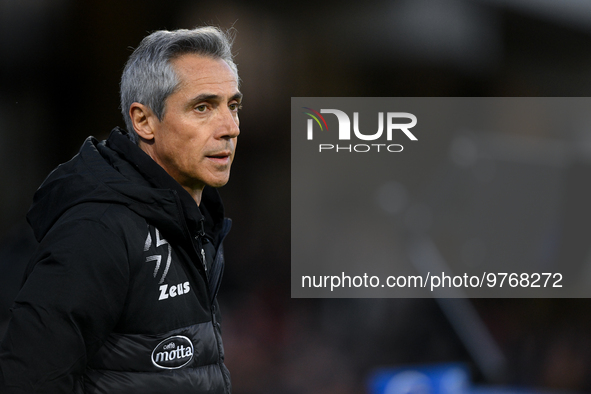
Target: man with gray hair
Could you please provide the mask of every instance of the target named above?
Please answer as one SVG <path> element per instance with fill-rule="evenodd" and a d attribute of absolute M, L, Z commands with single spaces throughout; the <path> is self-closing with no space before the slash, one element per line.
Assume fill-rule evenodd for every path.
<path fill-rule="evenodd" d="M 121 106 L 127 130 L 116 128 L 105 142 L 89 137 L 73 159 L 55 169 L 37 191 L 27 218 L 40 244 L 28 267 L 26 279 L 14 303 L 11 322 L 0 347 L 0 393 L 229 393 L 231 389 L 229 373 L 225 366 L 217 296 L 224 266 L 223 240 L 231 227 L 216 189 L 227 182 L 239 132 L 238 114 L 242 99 L 236 66 L 233 62 L 229 37 L 217 28 L 205 27 L 191 30 L 159 31 L 146 36 L 127 62 L 121 80 Z"/>

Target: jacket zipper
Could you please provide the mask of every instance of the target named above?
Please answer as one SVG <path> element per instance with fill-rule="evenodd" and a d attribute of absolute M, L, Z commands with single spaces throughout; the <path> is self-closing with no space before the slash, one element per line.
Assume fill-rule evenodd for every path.
<path fill-rule="evenodd" d="M 221 360 L 222 349 L 219 337 L 219 333 L 216 329 L 220 329 L 219 323 L 216 318 L 216 309 L 215 298 L 210 298 L 210 303 L 212 319 L 212 324 L 214 327 L 214 334 L 218 350 L 218 364 L 224 364 Z M 209 282 L 208 275 L 205 252 L 202 243 L 202 239 L 205 235 L 204 226 L 204 218 L 200 218 L 200 229 L 195 239 L 197 240 L 199 248 L 201 252 L 201 257 L 206 277 L 206 285 L 209 289 Z M 183 228 L 189 233 L 184 216 L 182 213 L 182 205 L 179 197 L 176 191 L 172 191 L 176 201 L 180 216 Z M 226 389 L 229 393 L 229 387 L 224 376 L 224 378 Z"/>
<path fill-rule="evenodd" d="M 208 272 L 206 258 L 205 251 L 203 247 L 203 237 L 205 237 L 204 224 L 204 220 L 205 219 L 201 218 L 199 224 L 200 222 L 200 229 L 195 237 L 198 243 L 198 246 L 200 250 L 202 262 L 204 269 L 207 280 L 208 278 Z"/>
<path fill-rule="evenodd" d="M 202 246 L 201 240 L 198 238 L 201 236 L 205 236 L 204 225 L 204 220 L 202 217 L 200 220 L 200 226 L 201 228 L 197 235 L 193 238 L 198 241 L 199 247 L 201 251 L 201 256 L 195 249 L 195 245 L 191 242 L 194 251 L 197 255 L 198 259 L 201 258 L 204 269 L 205 270 L 206 282 L 207 287 L 209 288 L 207 268 L 206 263 L 205 256 L 205 252 Z M 177 208 L 179 214 L 179 218 L 181 222 L 181 226 L 186 235 L 188 235 L 190 241 L 192 236 L 189 230 L 183 213 L 182 204 L 180 198 L 175 190 L 170 191 L 173 195 L 176 202 Z"/>

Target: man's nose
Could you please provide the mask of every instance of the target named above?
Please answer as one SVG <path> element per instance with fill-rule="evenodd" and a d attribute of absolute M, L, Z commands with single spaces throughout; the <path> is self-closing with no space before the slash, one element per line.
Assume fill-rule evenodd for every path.
<path fill-rule="evenodd" d="M 233 138 L 237 137 L 240 133 L 239 126 L 239 122 L 237 113 L 233 112 L 228 108 L 223 110 L 221 116 L 222 118 L 220 127 L 222 135 L 219 137 L 224 138 Z"/>

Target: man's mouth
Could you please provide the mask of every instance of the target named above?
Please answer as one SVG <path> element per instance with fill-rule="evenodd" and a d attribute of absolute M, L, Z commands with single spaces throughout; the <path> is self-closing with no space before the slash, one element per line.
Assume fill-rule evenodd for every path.
<path fill-rule="evenodd" d="M 231 153 L 229 152 L 223 151 L 225 152 L 220 152 L 205 156 L 209 159 L 217 163 L 222 164 L 226 164 L 230 159 Z"/>

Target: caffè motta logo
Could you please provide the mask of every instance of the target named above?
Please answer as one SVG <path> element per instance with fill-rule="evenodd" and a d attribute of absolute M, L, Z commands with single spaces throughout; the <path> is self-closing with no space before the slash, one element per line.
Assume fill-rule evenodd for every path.
<path fill-rule="evenodd" d="M 308 107 L 302 107 L 307 111 L 303 112 L 310 117 L 307 120 L 307 140 L 314 140 L 315 131 L 326 132 L 330 133 L 326 119 L 322 114 L 330 114 L 335 115 L 338 122 L 338 135 L 334 134 L 335 143 L 319 143 L 319 152 L 349 152 L 353 153 L 378 152 L 400 152 L 404 149 L 401 144 L 391 143 L 395 135 L 405 135 L 410 141 L 417 141 L 415 135 L 409 130 L 417 124 L 417 119 L 415 115 L 405 112 L 377 112 L 378 127 L 376 132 L 370 133 L 366 130 L 361 131 L 359 125 L 360 112 L 353 112 L 353 128 L 349 115 L 343 111 L 336 109 L 320 109 L 320 112 Z M 347 142 L 353 140 L 365 141 L 365 143 L 347 144 Z M 351 131 L 353 129 L 353 137 Z"/>

